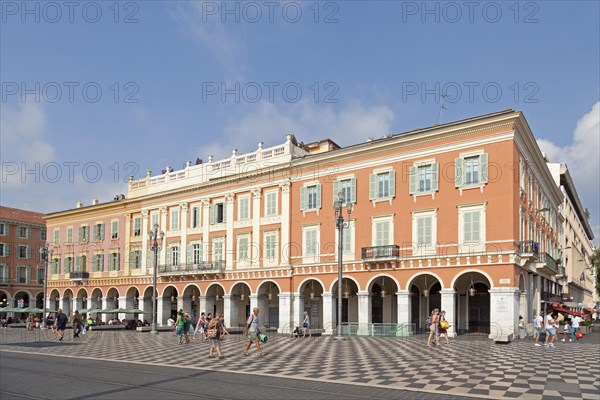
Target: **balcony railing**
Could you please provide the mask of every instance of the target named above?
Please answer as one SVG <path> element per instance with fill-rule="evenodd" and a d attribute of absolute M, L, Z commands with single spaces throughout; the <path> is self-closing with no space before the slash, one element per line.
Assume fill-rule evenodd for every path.
<path fill-rule="evenodd" d="M 518 242 L 518 253 L 523 256 L 530 255 L 535 256 L 533 257 L 538 257 L 539 251 L 539 243 L 534 241 L 529 240 L 527 241 L 522 241 Z"/>
<path fill-rule="evenodd" d="M 371 259 L 390 258 L 395 258 L 399 257 L 400 251 L 399 246 L 395 245 L 388 245 L 386 246 L 363 247 L 361 252 L 363 260 Z"/>
<path fill-rule="evenodd" d="M 539 262 L 545 263 L 547 267 L 554 271 L 557 274 L 559 274 L 559 267 L 557 261 L 551 256 L 548 253 L 542 252 L 539 257 Z"/>
<path fill-rule="evenodd" d="M 199 263 L 194 264 L 194 263 L 174 265 L 158 265 L 158 274 L 166 275 L 171 274 L 214 274 L 222 272 L 225 268 L 225 260 L 221 261 L 217 261 L 212 263 L 205 262 Z"/>
<path fill-rule="evenodd" d="M 69 279 L 73 281 L 77 281 L 90 278 L 89 277 L 89 272 L 81 271 L 71 271 L 69 275 Z"/>

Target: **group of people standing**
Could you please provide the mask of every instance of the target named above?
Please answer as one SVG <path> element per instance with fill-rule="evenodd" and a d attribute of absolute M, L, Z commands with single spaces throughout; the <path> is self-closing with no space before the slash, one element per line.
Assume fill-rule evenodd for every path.
<path fill-rule="evenodd" d="M 557 340 L 558 332 L 560 325 L 560 321 L 557 313 L 555 313 L 550 309 L 545 317 L 543 312 L 536 316 L 533 321 L 535 329 L 535 346 L 554 347 Z M 581 318 L 577 315 L 572 318 L 568 318 L 564 319 L 563 330 L 563 338 L 561 341 L 565 342 L 568 337 L 570 342 L 576 341 L 577 334 L 580 329 Z"/>
<path fill-rule="evenodd" d="M 225 326 L 223 314 L 216 314 L 213 318 L 211 313 L 206 314 L 202 312 L 195 325 L 189 313 L 179 310 L 176 320 L 172 318 L 168 321 L 168 325 L 174 327 L 176 335 L 180 344 L 188 344 L 192 340 L 196 340 L 196 335 L 200 334 L 204 340 L 210 340 L 211 344 L 209 354 L 209 358 L 215 358 L 215 352 L 219 359 L 225 358 L 221 351 L 221 344 L 224 337 L 230 334 Z M 260 327 L 259 309 L 255 307 L 252 314 L 248 317 L 244 331 L 244 335 L 247 339 L 247 343 L 244 352 L 244 356 L 249 356 L 249 350 L 254 342 L 260 357 L 264 357 L 265 354 L 260 345 L 261 340 Z"/>
<path fill-rule="evenodd" d="M 439 346 L 440 344 L 440 337 L 444 336 L 447 344 L 449 341 L 447 330 L 450 326 L 446 318 L 446 313 L 443 309 L 440 313 L 439 309 L 435 308 L 431 313 L 430 317 L 428 318 L 427 323 L 429 331 L 429 335 L 427 343 L 427 347 L 432 347 L 432 341 L 435 337 L 435 344 Z"/>

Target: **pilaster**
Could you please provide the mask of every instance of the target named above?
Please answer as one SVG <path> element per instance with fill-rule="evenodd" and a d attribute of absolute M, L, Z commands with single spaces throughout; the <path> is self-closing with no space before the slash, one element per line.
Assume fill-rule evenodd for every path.
<path fill-rule="evenodd" d="M 290 319 L 292 311 L 291 294 L 290 292 L 280 292 L 279 295 L 279 322 L 278 333 L 289 334 L 292 332 L 295 327 Z"/>
<path fill-rule="evenodd" d="M 260 233 L 260 223 L 261 195 L 261 188 L 254 188 L 252 191 L 252 216 L 251 214 L 252 222 L 252 250 L 256 245 L 256 248 L 260 249 L 261 236 Z M 259 267 L 261 259 L 259 250 L 259 255 L 252 254 L 251 261 L 253 267 Z"/>
<path fill-rule="evenodd" d="M 291 206 L 290 195 L 291 184 L 289 180 L 281 184 L 280 183 L 281 193 L 281 236 L 279 248 L 280 248 L 280 265 L 286 266 L 290 265 L 289 251 L 290 233 Z"/>
<path fill-rule="evenodd" d="M 455 329 L 456 325 L 455 310 L 455 299 L 456 291 L 452 288 L 448 289 L 441 289 L 441 307 L 446 313 L 446 320 L 449 322 L 450 326 L 447 331 L 449 337 L 455 337 L 456 335 Z"/>
<path fill-rule="evenodd" d="M 365 336 L 369 335 L 369 326 L 371 319 L 370 294 L 369 292 L 357 292 L 358 302 L 358 321 L 359 325 L 358 328 L 357 335 L 361 336 Z"/>
<path fill-rule="evenodd" d="M 235 255 L 234 248 L 234 203 L 235 195 L 230 193 L 225 196 L 226 202 L 227 212 L 226 231 L 225 256 L 226 264 L 226 268 L 231 268 L 234 264 Z"/>
<path fill-rule="evenodd" d="M 333 292 L 327 292 L 323 294 L 323 322 L 324 334 L 330 335 L 333 334 L 334 329 L 333 312 Z"/>

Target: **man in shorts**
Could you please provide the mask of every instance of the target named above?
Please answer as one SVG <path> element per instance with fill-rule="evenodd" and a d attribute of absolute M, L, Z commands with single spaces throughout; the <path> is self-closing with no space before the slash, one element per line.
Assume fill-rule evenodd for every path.
<path fill-rule="evenodd" d="M 244 353 L 245 356 L 249 356 L 248 352 L 253 342 L 256 343 L 256 347 L 259 353 L 260 358 L 265 356 L 260 346 L 260 341 L 258 335 L 260 334 L 259 325 L 259 310 L 256 306 L 253 310 L 253 314 L 247 319 L 246 328 L 244 334 L 248 340 Z"/>
<path fill-rule="evenodd" d="M 64 331 L 65 331 L 68 320 L 68 319 L 67 315 L 63 313 L 62 309 L 59 308 L 57 312 L 56 319 L 56 325 L 57 333 L 59 337 L 59 341 L 63 341 L 64 335 Z"/>
<path fill-rule="evenodd" d="M 534 326 L 536 330 L 536 339 L 535 346 L 542 346 L 539 342 L 542 330 L 543 316 L 543 312 L 541 312 L 539 316 L 538 314 L 534 319 Z"/>
<path fill-rule="evenodd" d="M 552 315 L 552 310 L 550 310 L 549 312 L 548 310 L 548 314 L 546 317 L 546 324 L 545 329 L 546 327 L 547 334 L 545 342 L 545 346 L 554 347 L 554 340 L 555 342 L 557 336 L 556 335 L 555 325 L 556 323 Z"/>

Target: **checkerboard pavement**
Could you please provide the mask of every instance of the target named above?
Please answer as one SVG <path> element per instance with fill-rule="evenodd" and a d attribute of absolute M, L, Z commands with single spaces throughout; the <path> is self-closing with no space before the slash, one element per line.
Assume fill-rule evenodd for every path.
<path fill-rule="evenodd" d="M 279 335 L 272 335 L 263 347 L 267 355 L 260 359 L 252 346 L 250 358 L 243 356 L 244 341 L 242 335 L 230 335 L 223 341 L 222 350 L 225 356 L 223 360 L 208 358 L 209 343 L 200 339 L 181 346 L 170 332 L 163 332 L 158 335 L 139 332 L 93 331 L 81 339 L 70 339 L 71 332 L 67 331 L 65 342 L 58 342 L 56 337 L 46 331 L 29 332 L 23 329 L 2 329 L 0 333 L 0 351 L 22 352 L 108 360 L 114 360 L 156 365 L 174 365 L 174 358 L 178 364 L 195 368 L 308 380 L 365 385 L 383 388 L 393 388 L 428 393 L 484 398 L 535 399 L 600 399 L 600 334 L 593 333 L 574 343 L 558 342 L 555 348 L 536 347 L 531 339 L 507 344 L 497 344 L 483 336 L 461 336 L 437 347 L 427 348 L 424 336 L 405 339 L 390 338 L 352 337 L 342 342 L 336 342 L 330 337 L 295 339 Z"/>

